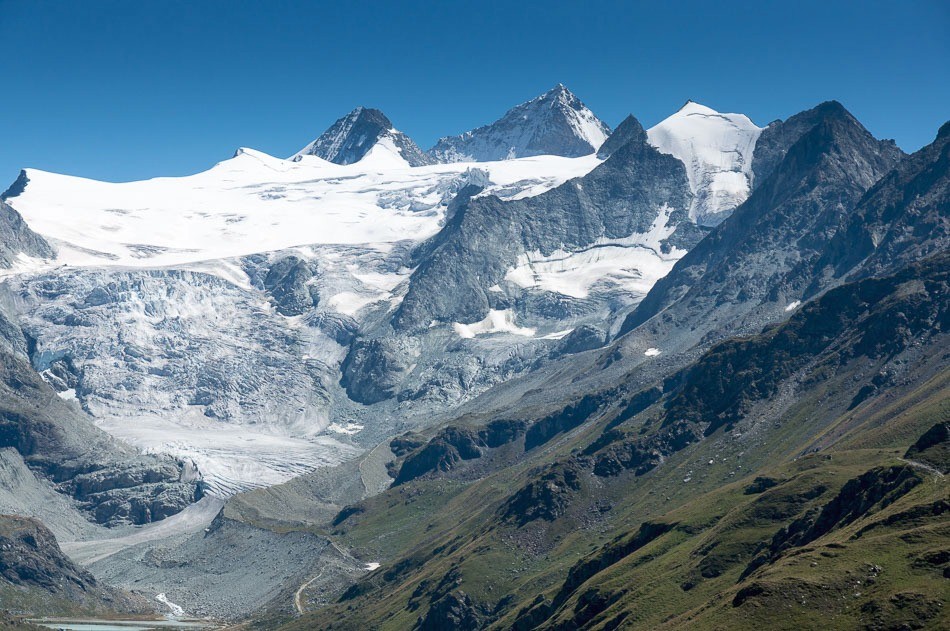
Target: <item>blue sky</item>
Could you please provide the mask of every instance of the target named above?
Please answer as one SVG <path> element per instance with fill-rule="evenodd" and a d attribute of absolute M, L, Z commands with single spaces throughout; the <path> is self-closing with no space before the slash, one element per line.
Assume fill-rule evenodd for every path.
<path fill-rule="evenodd" d="M 458 133 L 495 119 L 510 107 L 563 82 L 611 126 L 631 112 L 650 127 L 691 98 L 718 110 L 744 112 L 760 126 L 832 98 L 840 100 L 878 137 L 894 138 L 907 151 L 929 142 L 950 113 L 950 2 L 925 2 L 654 2 L 313 2 L 214 0 L 165 1 L 90 0 L 78 1 L 0 0 L 0 191 L 25 166 L 115 181 L 198 172 L 247 145 L 278 156 L 290 155 L 356 105 L 377 106 L 425 149 L 441 135 Z"/>

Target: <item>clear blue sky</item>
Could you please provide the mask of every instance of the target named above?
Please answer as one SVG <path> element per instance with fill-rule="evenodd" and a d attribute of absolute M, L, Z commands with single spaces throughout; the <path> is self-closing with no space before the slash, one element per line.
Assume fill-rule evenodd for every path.
<path fill-rule="evenodd" d="M 950 2 L 795 1 L 775 2 L 451 2 L 313 2 L 214 0 L 161 1 L 97 0 L 0 0 L 0 191 L 26 166 L 116 181 L 199 172 L 245 145 L 282 157 L 293 153 L 356 105 L 377 106 L 425 149 L 441 135 L 458 133 L 495 119 L 510 107 L 563 82 L 612 126 L 630 112 L 650 127 L 691 98 L 721 111 L 744 112 L 761 125 L 833 98 L 840 100 L 878 137 L 894 138 L 904 150 L 915 150 L 932 139 L 941 123 L 950 118 Z"/>

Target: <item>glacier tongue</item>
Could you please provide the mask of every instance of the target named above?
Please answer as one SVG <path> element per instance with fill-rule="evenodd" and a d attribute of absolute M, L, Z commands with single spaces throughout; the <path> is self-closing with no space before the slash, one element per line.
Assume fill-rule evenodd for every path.
<path fill-rule="evenodd" d="M 677 112 L 647 131 L 649 142 L 661 151 L 675 156 L 685 164 L 691 189 L 694 197 L 689 216 L 700 225 L 715 226 L 748 197 L 751 185 L 753 149 L 762 130 L 743 114 L 722 114 L 710 108 L 690 101 Z"/>

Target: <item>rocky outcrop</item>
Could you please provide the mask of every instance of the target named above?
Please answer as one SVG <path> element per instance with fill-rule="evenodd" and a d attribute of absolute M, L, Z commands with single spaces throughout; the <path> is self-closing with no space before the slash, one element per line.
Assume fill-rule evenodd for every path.
<path fill-rule="evenodd" d="M 833 499 L 819 509 L 807 513 L 776 533 L 764 552 L 753 559 L 743 572 L 743 577 L 748 576 L 759 567 L 776 559 L 784 552 L 792 548 L 799 548 L 810 543 L 834 530 L 842 528 L 868 515 L 873 511 L 883 509 L 909 492 L 924 480 L 909 465 L 875 468 L 847 482 Z"/>
<path fill-rule="evenodd" d="M 416 629 L 420 631 L 472 631 L 482 628 L 482 621 L 479 612 L 467 594 L 460 590 L 447 593 L 432 603 L 425 617 L 419 619 Z"/>
<path fill-rule="evenodd" d="M 555 463 L 541 476 L 525 485 L 510 497 L 500 509 L 500 514 L 503 519 L 511 521 L 520 526 L 539 519 L 551 521 L 565 514 L 574 496 L 581 488 L 581 469 L 575 462 Z"/>
<path fill-rule="evenodd" d="M 634 532 L 598 550 L 596 554 L 576 563 L 568 572 L 567 576 L 552 600 L 539 599 L 531 606 L 519 611 L 513 628 L 521 630 L 533 629 L 546 620 L 574 594 L 579 590 L 584 583 L 597 574 L 609 568 L 674 529 L 678 525 L 659 522 L 645 522 Z M 580 628 L 609 606 L 619 595 L 608 596 L 600 594 L 594 590 L 589 590 L 580 597 L 573 616 L 566 624 L 559 628 Z"/>
<path fill-rule="evenodd" d="M 578 353 L 594 349 L 603 346 L 607 339 L 607 332 L 601 328 L 594 325 L 586 324 L 575 328 L 573 331 L 563 338 L 557 349 L 557 353 L 562 354 L 571 354 Z"/>
<path fill-rule="evenodd" d="M 101 612 L 149 613 L 154 610 L 144 599 L 127 594 L 99 583 L 92 574 L 73 563 L 61 550 L 53 534 L 40 522 L 30 518 L 8 515 L 0 515 L 0 574 L 7 584 L 17 587 L 20 597 L 25 593 L 33 593 L 32 603 L 48 602 L 51 611 L 43 612 L 43 606 L 39 606 L 30 613 L 53 613 L 57 608 L 71 605 L 90 612 Z M 0 585 L 0 595 L 5 588 Z"/>
<path fill-rule="evenodd" d="M 645 131 L 637 119 L 632 115 L 628 115 L 621 123 L 607 138 L 598 150 L 597 154 L 598 158 L 605 160 L 622 147 L 631 142 L 636 142 L 640 143 L 647 142 L 647 137 Z"/>
<path fill-rule="evenodd" d="M 525 434 L 527 424 L 522 421 L 500 419 L 495 420 L 478 430 L 462 427 L 451 426 L 443 428 L 431 440 L 423 442 L 414 437 L 398 438 L 393 441 L 393 450 L 397 457 L 404 456 L 393 485 L 399 485 L 432 473 L 443 473 L 453 470 L 460 461 L 479 459 L 487 449 L 495 449 L 513 442 Z"/>
<path fill-rule="evenodd" d="M 295 316 L 303 314 L 317 306 L 319 302 L 319 292 L 316 286 L 308 283 L 313 277 L 313 273 L 306 261 L 296 256 L 288 256 L 280 259 L 271 266 L 266 275 L 263 282 L 265 288 L 273 298 L 279 313 L 288 316 Z"/>
<path fill-rule="evenodd" d="M 28 227 L 19 213 L 4 201 L 0 199 L 0 253 L 0 267 L 9 268 L 17 261 L 20 254 L 35 258 L 45 259 L 52 258 L 56 253 L 46 240 L 34 232 Z M 21 174 L 21 178 L 25 178 L 25 175 Z"/>
<path fill-rule="evenodd" d="M 941 128 L 934 142 L 902 160 L 895 169 L 880 179 L 864 196 L 827 245 L 810 271 L 817 279 L 834 278 L 857 278 L 890 273 L 909 264 L 950 248 L 950 122 Z M 821 280 L 815 282 L 812 291 L 820 290 L 822 284 Z"/>
<path fill-rule="evenodd" d="M 842 105 L 836 101 L 826 101 L 813 108 L 794 115 L 784 121 L 776 120 L 763 129 L 756 142 L 753 154 L 752 169 L 754 174 L 753 187 L 761 186 L 784 159 L 791 147 L 796 144 L 801 137 L 828 116 L 836 116 Z M 890 160 L 900 156 L 901 152 L 893 141 L 883 141 L 878 150 Z"/>
<path fill-rule="evenodd" d="M 928 465 L 945 474 L 950 473 L 950 423 L 942 422 L 934 425 L 919 438 L 905 453 L 904 458 Z"/>
<path fill-rule="evenodd" d="M 368 405 L 382 401 L 393 396 L 401 383 L 401 379 L 410 368 L 410 359 L 407 355 L 405 346 L 398 338 L 383 338 L 381 339 L 358 339 L 354 341 L 341 367 L 342 376 L 341 384 L 346 390 L 349 397 L 355 401 Z"/>
<path fill-rule="evenodd" d="M 536 251 L 545 257 L 556 251 L 577 251 L 602 240 L 621 239 L 667 229 L 668 238 L 658 237 L 655 246 L 668 254 L 674 247 L 685 249 L 696 243 L 703 234 L 688 220 L 689 190 L 684 167 L 675 157 L 662 154 L 646 143 L 642 131 L 589 174 L 535 197 L 505 202 L 494 196 L 473 198 L 452 216 L 436 239 L 437 244 L 412 275 L 408 291 L 392 322 L 398 331 L 415 331 L 428 327 L 431 321 L 472 323 L 484 319 L 493 303 L 489 288 L 504 280 L 507 271 L 523 253 Z"/>

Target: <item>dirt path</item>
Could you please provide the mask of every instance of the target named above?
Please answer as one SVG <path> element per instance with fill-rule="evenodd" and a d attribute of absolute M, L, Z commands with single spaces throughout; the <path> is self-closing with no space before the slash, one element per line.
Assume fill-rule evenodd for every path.
<path fill-rule="evenodd" d="M 306 611 L 304 600 L 304 591 L 323 576 L 328 566 L 326 564 L 317 574 L 300 585 L 296 591 L 294 597 L 294 605 L 299 615 L 307 612 Z M 346 551 L 333 541 L 329 541 L 329 546 L 333 548 L 344 560 L 358 567 L 363 567 L 363 565 Z"/>
<path fill-rule="evenodd" d="M 305 610 L 303 600 L 303 594 L 306 589 L 323 575 L 325 568 L 316 575 L 301 585 L 295 593 L 294 602 L 298 614 L 304 614 Z"/>

